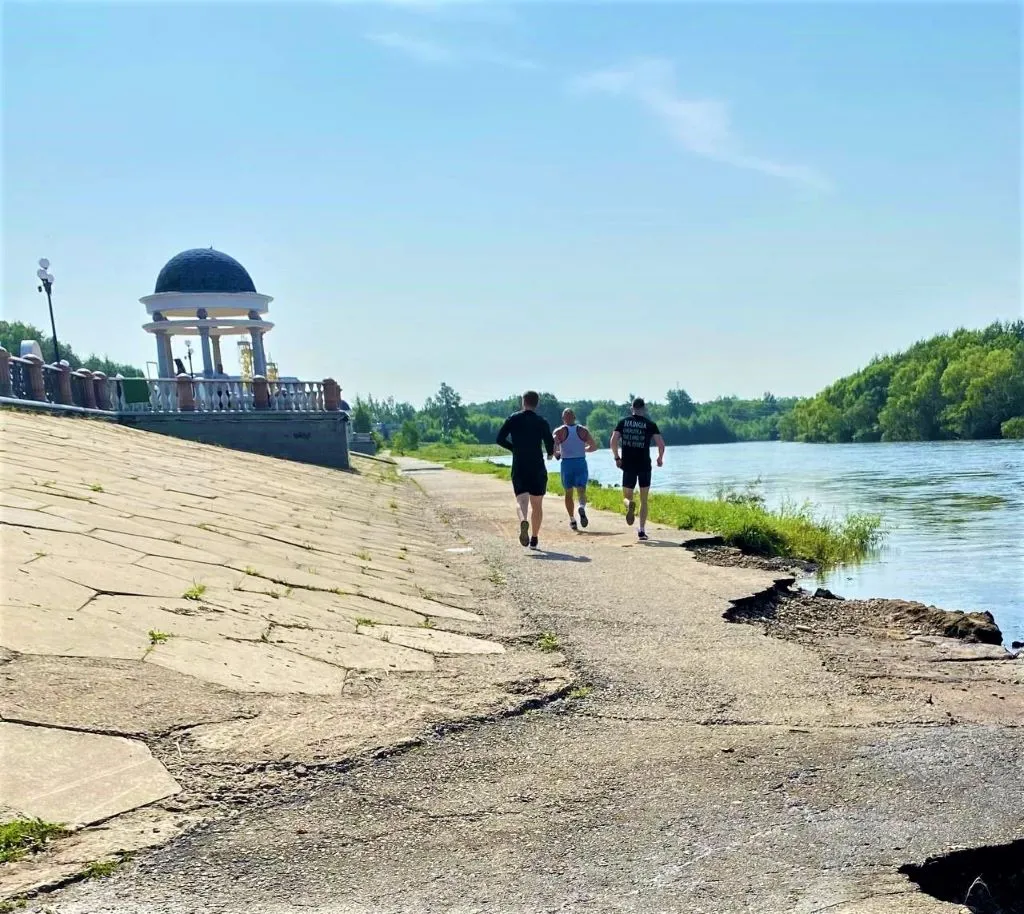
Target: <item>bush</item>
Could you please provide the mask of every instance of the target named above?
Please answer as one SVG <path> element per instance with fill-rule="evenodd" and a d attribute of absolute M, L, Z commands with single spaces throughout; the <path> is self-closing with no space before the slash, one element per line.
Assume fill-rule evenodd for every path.
<path fill-rule="evenodd" d="M 1001 424 L 1001 436 L 1005 439 L 1024 439 L 1024 416 L 1019 416 L 1007 420 Z"/>

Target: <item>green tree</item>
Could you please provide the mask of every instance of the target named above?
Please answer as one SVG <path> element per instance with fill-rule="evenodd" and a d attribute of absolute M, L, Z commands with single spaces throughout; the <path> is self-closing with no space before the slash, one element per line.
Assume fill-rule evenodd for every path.
<path fill-rule="evenodd" d="M 438 392 L 435 397 L 429 398 L 423 411 L 436 420 L 440 428 L 441 440 L 451 441 L 455 430 L 466 428 L 467 420 L 467 409 L 462 403 L 461 397 L 448 383 L 442 382 Z"/>
<path fill-rule="evenodd" d="M 0 321 L 0 345 L 14 355 L 20 355 L 21 341 L 33 339 L 39 342 L 44 359 L 49 363 L 54 362 L 54 348 L 52 336 L 45 333 L 33 325 L 20 322 Z M 68 362 L 72 370 L 84 367 L 94 371 L 101 371 L 112 377 L 120 374 L 125 377 L 142 377 L 144 373 L 139 367 L 113 361 L 93 355 L 83 359 L 76 354 L 70 345 L 65 341 L 60 344 L 60 358 Z"/>
<path fill-rule="evenodd" d="M 619 413 L 606 405 L 599 405 L 590 412 L 586 424 L 600 447 L 608 447 L 612 432 L 620 417 Z"/>
<path fill-rule="evenodd" d="M 1024 416 L 1017 416 L 1003 422 L 1001 426 L 1001 436 L 1006 439 L 1024 439 Z"/>
<path fill-rule="evenodd" d="M 372 414 L 367 403 L 357 396 L 352 416 L 352 426 L 354 432 L 363 434 L 368 433 L 372 430 L 373 424 L 373 419 Z"/>
<path fill-rule="evenodd" d="M 682 388 L 669 390 L 666 395 L 668 413 L 672 418 L 681 419 L 688 418 L 695 413 L 696 409 L 691 396 Z"/>

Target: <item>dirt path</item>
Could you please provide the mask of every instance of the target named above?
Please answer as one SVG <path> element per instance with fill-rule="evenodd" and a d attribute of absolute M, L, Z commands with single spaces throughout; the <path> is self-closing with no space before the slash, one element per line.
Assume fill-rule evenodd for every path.
<path fill-rule="evenodd" d="M 553 636 L 586 687 L 546 708 L 439 737 L 427 745 L 347 771 L 323 771 L 304 780 L 288 802 L 246 809 L 239 817 L 199 830 L 127 867 L 111 879 L 79 886 L 47 901 L 47 909 L 65 914 L 116 912 L 435 912 L 792 912 L 796 914 L 904 914 L 965 910 L 930 898 L 897 870 L 956 847 L 1000 843 L 1021 838 L 1022 688 L 1019 662 L 940 656 L 945 646 L 882 644 L 820 647 L 766 637 L 761 627 L 724 622 L 730 603 L 771 585 L 764 572 L 708 566 L 678 546 L 680 533 L 651 527 L 652 543 L 638 546 L 620 518 L 596 513 L 586 535 L 568 532 L 559 500 L 550 499 L 542 553 L 525 552 L 514 540 L 509 493 L 493 479 L 422 469 L 414 477 L 473 550 L 484 553 L 520 611 Z"/>

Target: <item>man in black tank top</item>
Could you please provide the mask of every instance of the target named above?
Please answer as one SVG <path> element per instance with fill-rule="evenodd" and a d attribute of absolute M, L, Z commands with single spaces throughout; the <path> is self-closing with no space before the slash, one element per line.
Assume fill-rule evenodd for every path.
<path fill-rule="evenodd" d="M 622 471 L 622 489 L 627 510 L 626 517 L 627 524 L 632 525 L 635 517 L 634 490 L 639 483 L 640 493 L 640 521 L 637 538 L 642 541 L 647 539 L 645 528 L 648 511 L 648 496 L 652 473 L 650 446 L 653 441 L 658 448 L 657 466 L 663 466 L 665 443 L 657 425 L 646 416 L 645 401 L 639 397 L 633 400 L 631 414 L 619 421 L 613 433 L 610 444 L 616 464 Z"/>
<path fill-rule="evenodd" d="M 522 410 L 508 417 L 497 435 L 497 444 L 513 453 L 512 481 L 520 524 L 519 540 L 522 545 L 537 548 L 540 528 L 543 516 L 543 499 L 547 486 L 547 475 L 544 452 L 550 460 L 554 452 L 554 443 L 549 423 L 536 413 L 540 395 L 534 391 L 527 391 L 522 397 Z"/>

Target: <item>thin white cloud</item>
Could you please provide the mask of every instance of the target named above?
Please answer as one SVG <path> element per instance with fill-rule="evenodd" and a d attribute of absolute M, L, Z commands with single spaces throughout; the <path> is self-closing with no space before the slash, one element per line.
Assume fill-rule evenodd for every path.
<path fill-rule="evenodd" d="M 431 65 L 452 65 L 462 63 L 481 63 L 511 69 L 527 71 L 535 71 L 543 68 L 540 64 L 530 59 L 482 48 L 457 48 L 432 41 L 394 32 L 366 34 L 366 39 L 378 45 L 405 55 L 421 63 Z"/>
<path fill-rule="evenodd" d="M 451 49 L 437 43 L 430 41 L 392 32 L 385 33 L 371 33 L 366 36 L 367 40 L 386 48 L 399 52 L 420 62 L 428 64 L 451 64 L 455 62 L 455 56 Z"/>
<path fill-rule="evenodd" d="M 638 103 L 661 121 L 678 144 L 691 153 L 738 167 L 748 169 L 822 190 L 832 188 L 828 178 L 812 167 L 782 163 L 746 154 L 734 132 L 727 104 L 714 100 L 686 98 L 678 94 L 674 64 L 658 59 L 646 59 L 622 68 L 599 71 L 574 79 L 570 85 L 576 92 L 597 93 L 628 98 Z"/>

